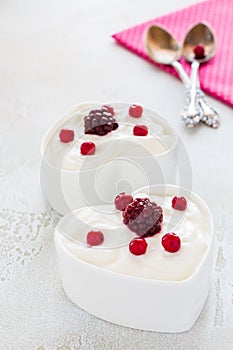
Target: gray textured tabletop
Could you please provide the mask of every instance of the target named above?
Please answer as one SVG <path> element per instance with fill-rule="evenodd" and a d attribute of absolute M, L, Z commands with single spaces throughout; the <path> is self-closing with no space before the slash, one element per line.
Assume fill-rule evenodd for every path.
<path fill-rule="evenodd" d="M 179 118 L 179 112 L 183 102 L 183 87 L 179 81 L 115 44 L 111 38 L 111 34 L 135 24 L 195 2 L 191 0 L 163 1 L 139 0 L 97 1 L 63 1 L 16 0 L 0 2 L 0 38 L 1 46 L 0 71 L 0 240 L 0 350 L 102 350 L 106 349 L 145 350 L 149 349 L 198 350 L 229 350 L 233 348 L 233 221 L 232 138 L 233 120 L 232 109 L 215 100 L 209 99 L 220 111 L 222 118 L 221 128 L 214 130 L 203 126 L 191 133 L 185 128 Z M 86 101 L 137 101 L 154 109 L 170 121 L 184 141 L 192 163 L 193 175 L 193 189 L 206 200 L 214 216 L 215 227 L 214 259 L 211 291 L 203 312 L 191 331 L 181 334 L 161 334 L 124 328 L 98 319 L 77 307 L 65 296 L 59 277 L 53 242 L 53 226 L 42 202 L 39 181 L 40 159 L 40 142 L 48 127 L 60 116 L 79 102 Z"/>

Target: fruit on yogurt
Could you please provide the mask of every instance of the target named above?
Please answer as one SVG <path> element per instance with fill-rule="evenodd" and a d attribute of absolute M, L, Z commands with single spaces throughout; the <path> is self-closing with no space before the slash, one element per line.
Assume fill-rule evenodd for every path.
<path fill-rule="evenodd" d="M 120 193 L 115 197 L 114 203 L 117 210 L 123 211 L 133 200 L 133 198 L 131 194 L 128 194 L 124 192 Z"/>
<path fill-rule="evenodd" d="M 205 49 L 203 45 L 198 45 L 194 48 L 193 52 L 194 50 L 195 58 L 198 59 L 203 59 L 205 56 Z"/>
<path fill-rule="evenodd" d="M 66 143 L 72 142 L 74 139 L 74 130 L 66 129 L 62 129 L 61 131 L 60 129 L 59 137 L 61 142 Z"/>
<path fill-rule="evenodd" d="M 105 108 L 109 111 L 108 112 L 112 114 L 112 116 L 115 114 L 114 109 L 112 106 L 107 104 L 108 105 L 103 105 L 103 108 Z"/>
<path fill-rule="evenodd" d="M 162 238 L 162 242 L 161 240 L 162 245 L 166 251 L 171 252 L 169 253 L 174 253 L 178 251 L 180 249 L 181 245 L 181 241 L 179 237 L 174 233 L 166 233 Z"/>
<path fill-rule="evenodd" d="M 172 208 L 173 208 L 180 211 L 184 211 L 187 207 L 187 199 L 186 201 L 185 197 L 179 197 L 175 196 L 174 198 L 173 196 L 172 203 Z"/>
<path fill-rule="evenodd" d="M 91 155 L 95 154 L 96 148 L 95 144 L 92 142 L 86 142 L 82 143 L 80 147 L 80 151 L 82 155 Z"/>
<path fill-rule="evenodd" d="M 142 255 L 146 253 L 147 247 L 148 245 L 145 239 L 143 238 L 136 238 L 132 240 L 131 241 L 129 244 L 129 249 L 132 254 L 137 255 Z"/>
<path fill-rule="evenodd" d="M 140 118 L 142 116 L 143 110 L 142 106 L 134 104 L 130 106 L 129 111 L 129 116 L 133 117 L 134 118 Z"/>
<path fill-rule="evenodd" d="M 133 129 L 133 134 L 136 136 L 147 136 L 148 134 L 148 130 L 147 126 L 143 125 L 135 125 Z"/>
<path fill-rule="evenodd" d="M 86 238 L 87 244 L 91 246 L 96 246 L 101 245 L 104 241 L 104 236 L 102 232 L 100 231 L 96 231 L 92 230 L 94 231 L 89 231 Z"/>
<path fill-rule="evenodd" d="M 110 113 L 108 105 L 100 109 L 90 110 L 89 115 L 84 117 L 84 124 L 85 134 L 93 134 L 101 136 L 103 136 L 114 130 L 118 129 L 118 124 L 113 116 L 112 111 Z"/>
<path fill-rule="evenodd" d="M 136 198 L 126 207 L 122 214 L 123 218 L 123 222 L 131 231 L 135 232 L 139 237 L 144 237 L 152 236 L 161 231 L 161 226 L 163 219 L 163 212 L 162 208 L 148 198 Z"/>

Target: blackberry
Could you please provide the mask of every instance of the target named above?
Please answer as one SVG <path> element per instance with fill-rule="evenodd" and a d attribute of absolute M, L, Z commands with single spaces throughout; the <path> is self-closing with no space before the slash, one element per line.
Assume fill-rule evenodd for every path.
<path fill-rule="evenodd" d="M 118 124 L 112 114 L 107 107 L 103 107 L 100 109 L 91 110 L 88 116 L 85 116 L 84 121 L 85 134 L 95 134 L 101 136 L 103 136 L 114 130 L 118 129 Z"/>
<path fill-rule="evenodd" d="M 134 232 L 141 237 L 145 237 L 152 236 L 157 233 L 161 231 L 161 224 L 163 220 L 163 213 L 162 208 L 148 198 L 136 198 L 126 207 L 122 214 L 123 218 L 123 223 L 128 226 L 128 228 Z"/>

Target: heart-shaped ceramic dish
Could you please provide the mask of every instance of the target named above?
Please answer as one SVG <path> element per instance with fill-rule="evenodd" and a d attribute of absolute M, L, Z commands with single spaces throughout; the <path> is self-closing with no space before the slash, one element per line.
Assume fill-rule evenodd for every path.
<path fill-rule="evenodd" d="M 87 231 L 82 232 L 82 226 L 72 224 L 72 219 L 78 215 L 77 210 L 63 217 L 55 229 L 55 245 L 63 286 L 68 297 L 83 309 L 100 318 L 121 325 L 148 331 L 171 332 L 181 332 L 189 330 L 193 325 L 199 316 L 207 298 L 211 279 L 213 231 L 213 222 L 211 214 L 205 202 L 197 194 L 174 185 L 153 185 L 138 190 L 133 194 L 134 198 L 144 193 L 158 199 L 164 209 L 164 225 L 162 232 L 153 237 L 149 238 L 150 242 L 157 241 L 156 249 L 149 248 L 148 254 L 137 256 L 132 255 L 128 249 L 128 243 L 118 248 L 114 248 L 105 246 L 99 249 L 83 245 L 83 238 Z M 174 254 L 165 252 L 159 244 L 162 234 L 169 229 L 178 232 L 182 241 L 181 250 Z M 173 209 L 166 210 L 166 198 L 170 199 L 176 196 L 184 196 L 190 204 L 187 210 L 179 213 Z M 105 259 L 115 260 L 106 266 Z M 98 230 L 100 222 L 99 218 L 96 224 Z M 174 212 L 174 221 L 170 214 Z M 117 255 L 118 263 L 114 263 Z"/>
<path fill-rule="evenodd" d="M 78 106 L 67 115 L 59 120 L 52 126 L 43 139 L 41 147 L 42 158 L 41 169 L 41 187 L 43 196 L 52 208 L 63 215 L 68 213 L 72 210 L 85 206 L 99 205 L 109 203 L 116 194 L 123 191 L 132 192 L 141 187 L 154 183 L 176 183 L 179 174 L 177 169 L 178 145 L 178 140 L 176 132 L 167 122 L 155 112 L 147 108 L 143 108 L 143 115 L 139 118 L 134 118 L 129 115 L 130 104 L 124 103 L 111 103 L 114 110 L 114 117 L 119 125 L 119 127 L 105 136 L 91 135 L 84 134 L 84 118 L 93 110 L 99 109 L 104 105 L 100 103 L 87 103 Z M 87 156 L 80 155 L 80 144 L 87 141 L 96 143 L 96 154 Z M 59 131 L 65 128 L 72 129 L 76 133 L 73 142 L 63 143 L 59 140 Z M 148 126 L 149 132 L 146 137 L 133 135 L 133 127 L 139 123 Z"/>

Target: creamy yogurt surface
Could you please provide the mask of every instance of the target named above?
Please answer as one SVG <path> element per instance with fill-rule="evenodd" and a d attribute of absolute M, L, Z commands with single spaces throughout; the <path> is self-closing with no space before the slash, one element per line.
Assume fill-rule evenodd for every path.
<path fill-rule="evenodd" d="M 190 277 L 201 262 L 211 241 L 211 235 L 209 226 L 209 222 L 201 205 L 197 200 L 192 197 L 188 200 L 188 206 L 186 210 L 182 212 L 173 209 L 171 203 L 173 196 L 162 197 L 143 193 L 136 196 L 141 198 L 148 197 L 153 201 L 162 206 L 164 219 L 161 232 L 150 238 L 146 238 L 148 245 L 146 253 L 140 256 L 136 256 L 130 253 L 127 245 L 112 249 L 97 249 L 93 247 L 86 247 L 74 242 L 57 231 L 57 237 L 60 243 L 75 259 L 77 258 L 103 269 L 122 274 L 127 275 L 156 280 L 173 281 L 179 281 L 184 280 Z M 128 229 L 122 222 L 122 214 L 118 211 L 108 214 L 89 207 L 85 207 L 74 212 L 80 221 L 101 230 L 115 230 L 115 235 L 123 233 L 128 241 L 137 236 Z M 175 253 L 170 253 L 165 251 L 161 244 L 161 237 L 168 232 L 173 232 L 180 236 L 181 242 L 181 249 Z M 68 220 L 65 217 L 60 224 L 61 231 L 66 232 L 74 231 L 79 229 L 79 227 L 72 227 L 72 221 Z M 87 232 L 83 232 L 84 238 Z"/>
<path fill-rule="evenodd" d="M 133 118 L 128 115 L 129 104 L 123 103 L 112 103 L 115 113 L 114 117 L 119 125 L 118 129 L 103 136 L 84 134 L 84 118 L 92 109 L 101 108 L 102 105 L 91 105 L 84 110 L 80 111 L 78 107 L 71 115 L 67 116 L 63 122 L 51 132 L 45 151 L 45 158 L 56 167 L 60 167 L 66 170 L 77 171 L 83 168 L 88 169 L 98 167 L 103 163 L 118 157 L 148 157 L 162 154 L 168 151 L 174 145 L 175 137 L 167 125 L 161 121 L 156 113 L 150 110 L 144 108 L 143 114 L 141 118 Z M 67 143 L 62 143 L 59 139 L 59 131 L 64 128 L 75 130 L 75 138 L 73 142 Z M 80 147 L 83 142 L 94 142 L 96 146 L 96 154 L 88 157 L 80 154 Z M 133 127 L 138 124 L 145 124 L 149 130 L 148 136 L 133 136 Z"/>

